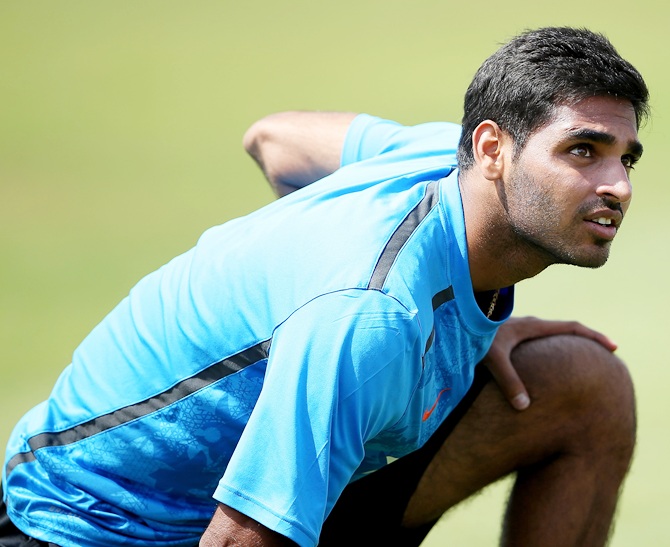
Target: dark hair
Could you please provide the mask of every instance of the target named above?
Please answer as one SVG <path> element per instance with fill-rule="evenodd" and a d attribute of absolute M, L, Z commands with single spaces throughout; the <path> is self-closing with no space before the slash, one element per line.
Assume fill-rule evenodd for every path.
<path fill-rule="evenodd" d="M 648 90 L 642 76 L 630 63 L 623 59 L 605 36 L 588 30 L 566 27 L 547 27 L 522 33 L 503 46 L 483 63 L 475 75 L 465 95 L 462 133 L 458 151 L 458 165 L 462 170 L 473 166 L 472 135 L 474 130 L 483 120 L 491 119 L 513 138 L 516 154 L 522 149 L 531 133 L 550 119 L 556 106 L 576 103 L 590 96 L 609 96 L 629 100 L 635 111 L 638 127 L 649 114 Z"/>

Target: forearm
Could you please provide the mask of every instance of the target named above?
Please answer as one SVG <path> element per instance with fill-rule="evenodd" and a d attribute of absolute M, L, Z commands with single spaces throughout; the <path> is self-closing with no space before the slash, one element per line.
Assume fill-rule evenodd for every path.
<path fill-rule="evenodd" d="M 199 543 L 200 547 L 237 547 L 241 546 L 248 547 L 295 547 L 296 544 L 287 538 L 269 529 L 247 516 L 221 503 L 217 508 L 210 524 L 203 535 Z"/>
<path fill-rule="evenodd" d="M 270 115 L 253 124 L 244 135 L 243 144 L 247 152 L 252 156 L 264 173 L 274 191 L 278 196 L 282 196 L 328 175 L 339 168 L 342 150 L 347 131 L 356 114 L 352 113 L 291 111 Z"/>

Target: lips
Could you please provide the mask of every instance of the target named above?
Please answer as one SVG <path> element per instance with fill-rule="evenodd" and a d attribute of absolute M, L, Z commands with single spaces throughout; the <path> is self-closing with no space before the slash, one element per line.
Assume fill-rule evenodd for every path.
<path fill-rule="evenodd" d="M 598 239 L 604 241 L 612 241 L 617 234 L 619 222 L 615 219 L 608 217 L 599 216 L 587 220 L 586 225 L 589 227 L 589 231 Z"/>
<path fill-rule="evenodd" d="M 594 212 L 586 216 L 585 220 L 604 227 L 608 227 L 619 228 L 623 218 L 622 212 L 614 209 L 607 209 Z"/>
<path fill-rule="evenodd" d="M 599 224 L 604 226 L 608 226 L 612 224 L 613 223 L 612 219 L 601 217 L 600 218 L 594 219 L 593 222 L 595 222 Z"/>

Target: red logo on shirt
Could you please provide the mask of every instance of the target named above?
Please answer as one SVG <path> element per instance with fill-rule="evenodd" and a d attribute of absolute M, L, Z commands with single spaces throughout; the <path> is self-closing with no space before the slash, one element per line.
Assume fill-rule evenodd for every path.
<path fill-rule="evenodd" d="M 440 391 L 432 407 L 424 411 L 422 419 L 422 421 L 426 421 L 431 415 L 435 409 L 437 405 L 442 394 L 446 391 L 450 390 L 450 388 L 445 388 Z"/>

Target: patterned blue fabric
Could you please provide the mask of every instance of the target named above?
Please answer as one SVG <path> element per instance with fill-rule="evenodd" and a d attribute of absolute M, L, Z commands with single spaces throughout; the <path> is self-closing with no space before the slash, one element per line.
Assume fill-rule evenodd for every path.
<path fill-rule="evenodd" d="M 362 114 L 353 121 L 343 152 L 343 166 L 337 172 L 251 214 L 205 231 L 195 247 L 144 278 L 81 344 L 47 400 L 24 416 L 9 441 L 2 476 L 10 518 L 28 535 L 65 546 L 153 545 L 177 546 L 196 545 L 218 502 L 224 502 L 304 546 L 316 544 L 322 524 L 346 484 L 421 446 L 461 398 L 471 383 L 474 366 L 488 349 L 499 323 L 486 320 L 472 295 L 462 208 L 454 166 L 459 127 L 437 122 L 409 128 Z M 501 303 L 504 319 L 512 312 L 511 289 Z"/>

